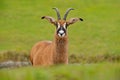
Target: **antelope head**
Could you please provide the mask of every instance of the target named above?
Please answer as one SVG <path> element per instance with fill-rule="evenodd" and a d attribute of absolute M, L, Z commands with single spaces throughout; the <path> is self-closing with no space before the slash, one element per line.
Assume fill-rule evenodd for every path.
<path fill-rule="evenodd" d="M 44 16 L 40 19 L 47 19 L 48 21 L 56 26 L 56 35 L 61 38 L 65 37 L 67 34 L 67 27 L 72 24 L 78 21 L 83 21 L 83 19 L 81 18 L 71 18 L 71 19 L 67 21 L 66 19 L 68 14 L 71 10 L 75 10 L 73 8 L 69 8 L 64 15 L 64 17 L 62 20 L 59 12 L 60 11 L 56 8 L 52 8 L 56 11 L 57 14 L 57 18 L 59 19 L 56 20 L 53 18 L 49 16 Z"/>

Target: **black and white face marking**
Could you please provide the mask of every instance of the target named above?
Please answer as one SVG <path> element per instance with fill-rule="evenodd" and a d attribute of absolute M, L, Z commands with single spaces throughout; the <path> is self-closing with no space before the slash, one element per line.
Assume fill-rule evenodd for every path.
<path fill-rule="evenodd" d="M 61 23 L 58 23 L 57 28 L 57 35 L 60 37 L 64 37 L 66 35 L 66 31 L 67 27 L 66 28 L 66 23 L 65 23 L 62 25 L 59 24 Z"/>

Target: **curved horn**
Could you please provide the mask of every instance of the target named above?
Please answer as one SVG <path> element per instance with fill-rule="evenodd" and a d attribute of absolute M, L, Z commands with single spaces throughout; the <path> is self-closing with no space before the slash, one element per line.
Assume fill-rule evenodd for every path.
<path fill-rule="evenodd" d="M 56 11 L 58 19 L 59 21 L 61 18 L 58 8 L 52 8 Z"/>
<path fill-rule="evenodd" d="M 64 15 L 63 21 L 64 19 L 65 21 L 70 10 L 75 10 L 73 8 L 69 8 Z"/>

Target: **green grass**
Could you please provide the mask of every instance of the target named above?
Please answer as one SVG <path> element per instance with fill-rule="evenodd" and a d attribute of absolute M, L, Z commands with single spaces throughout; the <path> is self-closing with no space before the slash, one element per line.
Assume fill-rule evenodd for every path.
<path fill-rule="evenodd" d="M 38 67 L 40 68 L 36 67 L 37 68 L 32 67 L 28 67 L 16 69 L 9 70 L 7 69 L 0 70 L 0 76 L 1 80 L 119 80 L 120 78 L 120 64 L 117 64 L 103 63 L 101 64 L 76 64 L 63 66 L 63 65 L 47 67 Z M 7 74 L 7 78 L 6 76 Z"/>
<path fill-rule="evenodd" d="M 70 12 L 67 19 L 71 18 L 72 17 L 80 17 L 84 19 L 84 21 L 82 22 L 78 22 L 72 25 L 68 28 L 69 38 L 69 59 L 70 63 L 82 63 L 80 64 L 71 64 L 66 66 L 62 65 L 55 66 L 49 67 L 41 67 L 39 68 L 29 67 L 14 69 L 4 69 L 0 70 L 0 80 L 55 80 L 118 80 L 120 79 L 119 74 L 120 76 L 120 63 L 119 65 L 120 57 L 120 9 L 119 11 L 120 5 L 120 0 L 0 0 L 0 62 L 8 59 L 19 60 L 24 61 L 25 58 L 20 56 L 26 56 L 28 57 L 30 50 L 35 43 L 42 40 L 53 40 L 54 33 L 55 27 L 49 23 L 45 20 L 40 20 L 41 17 L 46 15 L 51 16 L 56 18 L 56 14 L 54 10 L 51 8 L 55 7 L 59 8 L 61 14 L 63 15 L 66 10 L 66 9 L 71 7 L 75 9 L 75 10 Z M 5 52 L 8 55 L 4 54 L 1 54 Z M 90 64 L 85 64 L 87 63 L 92 63 Z M 15 53 L 11 53 L 11 51 L 13 52 Z"/>

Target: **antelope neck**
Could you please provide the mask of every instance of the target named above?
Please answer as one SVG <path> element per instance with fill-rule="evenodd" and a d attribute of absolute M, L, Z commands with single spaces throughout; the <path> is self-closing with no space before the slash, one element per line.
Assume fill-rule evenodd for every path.
<path fill-rule="evenodd" d="M 55 38 L 54 46 L 55 50 L 54 48 L 55 52 L 54 55 L 54 59 L 55 63 L 63 63 L 66 61 L 67 53 L 67 52 L 68 38 L 66 37 L 63 38 Z M 56 61 L 57 61 L 58 62 L 56 62 Z"/>

